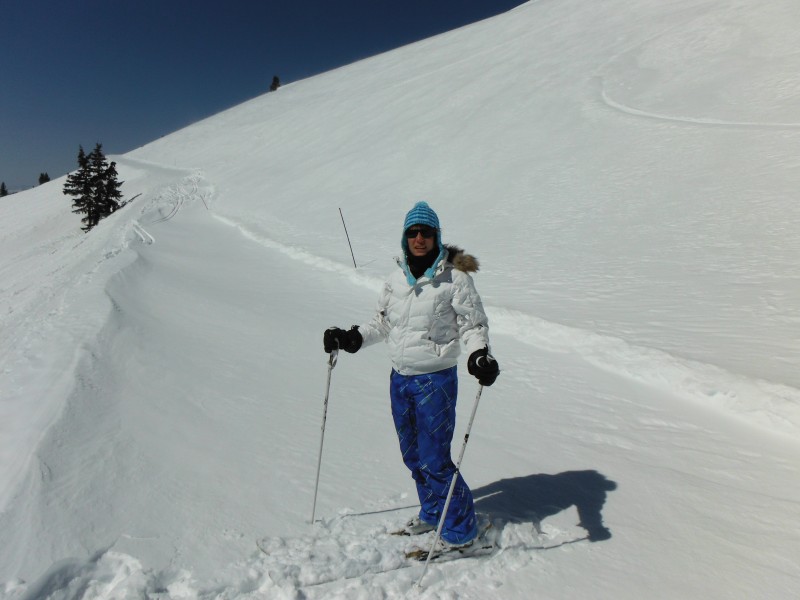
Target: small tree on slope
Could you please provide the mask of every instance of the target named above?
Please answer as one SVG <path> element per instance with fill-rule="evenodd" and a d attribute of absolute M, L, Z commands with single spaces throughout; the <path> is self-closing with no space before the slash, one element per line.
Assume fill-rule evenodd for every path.
<path fill-rule="evenodd" d="M 122 195 L 119 189 L 122 183 L 117 180 L 116 164 L 113 162 L 109 165 L 102 151 L 102 145 L 98 143 L 93 151 L 87 156 L 82 147 L 79 147 L 78 160 L 78 170 L 68 176 L 63 189 L 64 194 L 73 196 L 73 213 L 82 214 L 83 231 L 88 232 L 102 219 L 119 209 L 119 201 Z"/>

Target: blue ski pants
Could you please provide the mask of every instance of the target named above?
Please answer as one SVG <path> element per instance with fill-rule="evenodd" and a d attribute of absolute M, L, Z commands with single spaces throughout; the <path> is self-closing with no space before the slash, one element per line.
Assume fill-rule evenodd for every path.
<path fill-rule="evenodd" d="M 419 516 L 422 521 L 436 525 L 439 521 L 456 468 L 452 460 L 450 447 L 454 432 L 458 383 L 456 366 L 448 369 L 428 374 L 407 376 L 402 375 L 393 370 L 390 379 L 390 390 L 392 413 L 404 463 L 409 469 L 415 482 L 421 506 Z M 472 493 L 459 473 L 442 531 L 442 537 L 445 541 L 456 544 L 466 543 L 478 535 Z"/>

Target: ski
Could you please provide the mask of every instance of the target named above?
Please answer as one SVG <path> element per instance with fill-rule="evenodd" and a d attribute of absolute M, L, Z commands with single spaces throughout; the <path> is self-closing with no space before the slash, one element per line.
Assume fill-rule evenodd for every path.
<path fill-rule="evenodd" d="M 462 558 L 474 557 L 490 555 L 494 553 L 496 547 L 492 542 L 480 545 L 474 545 L 464 548 L 454 548 L 450 549 L 446 548 L 434 551 L 431 556 L 431 560 L 440 562 Z M 423 549 L 415 549 L 405 553 L 406 559 L 422 562 L 428 561 L 429 550 Z"/>
<path fill-rule="evenodd" d="M 389 535 L 396 536 L 404 536 L 409 537 L 418 535 L 422 535 L 420 534 L 413 533 L 408 530 L 404 528 L 402 528 L 397 530 L 391 531 L 390 530 Z"/>
<path fill-rule="evenodd" d="M 488 554 L 492 554 L 496 548 L 494 541 L 488 539 L 487 535 L 493 526 L 491 522 L 486 522 L 475 538 L 473 543 L 467 546 L 457 547 L 445 547 L 434 550 L 430 557 L 433 560 L 442 561 L 459 558 L 477 556 L 484 556 Z M 410 560 L 420 561 L 422 562 L 427 561 L 430 552 L 430 548 L 415 548 L 405 553 L 405 557 Z"/>
<path fill-rule="evenodd" d="M 423 529 L 418 531 L 414 531 L 410 529 L 408 524 L 405 527 L 389 532 L 390 535 L 395 536 L 404 536 L 409 537 L 423 535 L 430 532 L 435 530 L 435 527 L 431 526 L 430 529 Z"/>

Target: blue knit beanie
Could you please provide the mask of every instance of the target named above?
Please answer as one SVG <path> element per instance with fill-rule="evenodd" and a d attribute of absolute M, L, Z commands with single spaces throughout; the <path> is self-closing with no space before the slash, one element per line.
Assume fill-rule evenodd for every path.
<path fill-rule="evenodd" d="M 433 227 L 438 230 L 440 228 L 438 216 L 430 207 L 426 202 L 422 201 L 415 204 L 413 208 L 407 213 L 404 224 L 404 232 L 413 225 L 427 225 Z"/>
<path fill-rule="evenodd" d="M 439 254 L 430 268 L 425 271 L 424 275 L 428 277 L 432 278 L 439 263 L 444 259 L 446 252 L 442 242 L 439 221 L 437 214 L 426 202 L 422 201 L 416 203 L 406 215 L 403 230 L 403 236 L 401 240 L 401 246 L 407 262 L 408 242 L 405 236 L 405 231 L 410 227 L 414 225 L 427 225 L 436 229 L 436 245 L 439 250 Z M 407 278 L 410 285 L 414 285 L 417 281 L 410 272 L 406 263 L 405 270 Z"/>

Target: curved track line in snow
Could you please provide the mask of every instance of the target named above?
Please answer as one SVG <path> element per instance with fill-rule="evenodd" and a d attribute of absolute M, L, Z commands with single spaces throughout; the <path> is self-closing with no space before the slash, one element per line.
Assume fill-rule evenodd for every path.
<path fill-rule="evenodd" d="M 201 184 L 205 181 L 199 170 L 186 177 L 178 184 L 169 188 L 166 193 L 166 197 L 167 201 L 172 203 L 172 207 L 169 213 L 150 222 L 152 224 L 164 222 L 173 218 L 183 207 L 187 203 L 198 199 L 202 201 L 208 211 L 208 204 L 207 199 L 211 194 L 210 185 L 202 186 L 205 188 L 201 193 Z"/>
<path fill-rule="evenodd" d="M 800 129 L 800 123 L 743 122 L 731 121 L 709 118 L 699 118 L 671 115 L 647 111 L 629 106 L 615 100 L 609 96 L 602 82 L 600 96 L 605 105 L 620 112 L 633 116 L 665 122 L 676 122 L 685 124 L 734 128 L 759 129 Z"/>
<path fill-rule="evenodd" d="M 206 180 L 201 169 L 197 168 L 171 167 L 160 164 L 124 156 L 115 157 L 116 162 L 127 167 L 144 171 L 153 178 L 164 182 L 163 192 L 150 202 L 150 206 L 163 202 L 171 205 L 169 211 L 161 214 L 147 224 L 160 223 L 172 219 L 184 206 L 193 201 L 200 200 L 208 211 L 209 201 L 214 193 L 214 188 Z M 143 212 L 147 211 L 146 207 Z"/>
<path fill-rule="evenodd" d="M 737 121 L 704 117 L 697 117 L 659 113 L 632 106 L 611 97 L 607 91 L 606 78 L 602 73 L 607 73 L 625 57 L 630 55 L 634 52 L 640 53 L 649 43 L 681 31 L 687 24 L 683 23 L 669 26 L 646 38 L 626 47 L 615 54 L 605 62 L 593 78 L 598 82 L 600 100 L 609 108 L 628 115 L 655 121 L 679 123 L 690 125 L 723 128 L 758 129 L 800 129 L 800 123 Z"/>
<path fill-rule="evenodd" d="M 527 344 L 555 353 L 572 353 L 598 368 L 649 386 L 660 391 L 671 393 L 706 406 L 712 406 L 772 432 L 796 437 L 800 427 L 800 390 L 789 386 L 748 378 L 709 364 L 680 358 L 660 350 L 631 344 L 622 339 L 548 321 L 529 314 L 500 307 L 485 306 L 494 332 L 513 337 Z M 218 220 L 239 230 L 242 235 L 262 245 L 315 268 L 339 274 L 356 284 L 378 292 L 384 279 L 357 272 L 343 264 L 317 256 L 303 249 L 288 246 L 253 231 L 242 223 L 230 218 L 214 214 Z"/>

